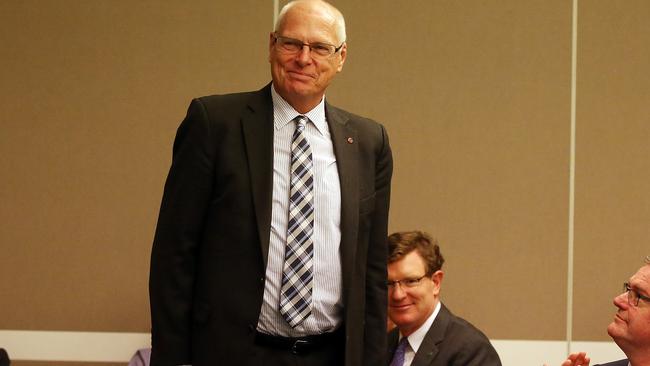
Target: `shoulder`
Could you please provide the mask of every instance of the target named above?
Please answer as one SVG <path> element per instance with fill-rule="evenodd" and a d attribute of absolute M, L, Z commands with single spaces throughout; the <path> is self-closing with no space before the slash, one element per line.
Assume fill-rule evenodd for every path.
<path fill-rule="evenodd" d="M 269 86 L 265 86 L 261 90 L 223 94 L 219 94 L 204 96 L 196 98 L 192 101 L 192 104 L 197 104 L 208 113 L 215 111 L 219 111 L 219 113 L 226 114 L 230 112 L 234 113 L 238 112 L 247 107 L 255 108 L 264 107 L 262 106 L 272 107 L 272 103 Z"/>
<path fill-rule="evenodd" d="M 488 346 L 492 348 L 490 341 L 486 335 L 472 324 L 466 320 L 460 317 L 455 315 L 445 308 L 442 308 L 446 310 L 446 314 L 449 318 L 449 324 L 447 330 L 447 334 L 445 338 L 451 340 L 452 338 L 455 342 L 459 342 L 468 346 L 472 345 L 476 347 L 483 347 Z M 444 316 L 445 312 L 441 311 L 440 315 Z"/>
<path fill-rule="evenodd" d="M 257 91 L 205 96 L 196 98 L 191 101 L 186 114 L 177 131 L 177 140 L 182 140 L 187 137 L 191 140 L 216 141 L 215 137 L 223 134 L 224 129 L 237 128 L 242 117 L 257 114 L 256 120 L 266 120 L 273 109 L 270 94 L 270 90 L 267 86 Z"/>
<path fill-rule="evenodd" d="M 367 129 L 375 129 L 382 130 L 384 129 L 383 125 L 376 121 L 370 118 L 365 117 L 348 111 L 335 106 L 329 103 L 326 103 L 326 112 L 328 119 L 332 119 L 339 122 L 346 124 L 350 124 L 356 128 Z"/>

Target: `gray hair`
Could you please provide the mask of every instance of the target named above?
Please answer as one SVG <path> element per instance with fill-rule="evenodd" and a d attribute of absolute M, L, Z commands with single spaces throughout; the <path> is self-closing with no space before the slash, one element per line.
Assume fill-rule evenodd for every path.
<path fill-rule="evenodd" d="M 645 257 L 644 261 L 646 264 L 650 264 L 650 255 L 649 255 Z"/>
<path fill-rule="evenodd" d="M 337 46 L 341 44 L 346 41 L 346 30 L 344 17 L 340 11 L 328 2 L 321 0 L 294 0 L 286 4 L 280 11 L 276 20 L 273 30 L 277 32 L 279 27 L 282 23 L 287 12 L 295 5 L 301 3 L 306 3 L 310 2 L 315 3 L 320 3 L 326 7 L 335 20 L 335 30 L 338 41 Z"/>

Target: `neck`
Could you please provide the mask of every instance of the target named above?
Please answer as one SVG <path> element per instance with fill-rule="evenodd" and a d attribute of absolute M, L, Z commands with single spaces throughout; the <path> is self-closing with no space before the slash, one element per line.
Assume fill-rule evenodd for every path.
<path fill-rule="evenodd" d="M 302 99 L 290 99 L 284 98 L 298 113 L 304 114 L 310 111 L 316 107 L 322 100 L 322 96 L 308 100 Z"/>
<path fill-rule="evenodd" d="M 284 95 L 287 94 L 275 89 L 276 93 L 282 97 L 287 103 L 299 113 L 304 114 L 312 110 L 323 100 L 324 94 L 319 95 L 315 96 L 298 96 Z"/>
<path fill-rule="evenodd" d="M 646 354 L 636 355 L 629 355 L 628 358 L 631 366 L 650 366 L 650 354 L 646 351 L 648 350 L 644 350 Z"/>

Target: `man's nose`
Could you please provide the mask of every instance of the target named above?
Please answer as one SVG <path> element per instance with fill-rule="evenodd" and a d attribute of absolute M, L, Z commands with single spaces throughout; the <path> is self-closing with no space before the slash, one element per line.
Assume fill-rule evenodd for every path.
<path fill-rule="evenodd" d="M 298 62 L 303 65 L 308 64 L 312 61 L 311 50 L 309 46 L 307 45 L 303 45 L 303 46 L 299 52 L 296 57 L 297 57 Z"/>
<path fill-rule="evenodd" d="M 392 289 L 391 292 L 391 297 L 395 300 L 399 300 L 405 298 L 406 294 L 399 283 L 396 283 Z"/>
<path fill-rule="evenodd" d="M 628 300 L 628 296 L 627 292 L 623 292 L 617 296 L 613 299 L 613 304 L 617 307 L 624 310 L 628 308 L 629 306 Z"/>

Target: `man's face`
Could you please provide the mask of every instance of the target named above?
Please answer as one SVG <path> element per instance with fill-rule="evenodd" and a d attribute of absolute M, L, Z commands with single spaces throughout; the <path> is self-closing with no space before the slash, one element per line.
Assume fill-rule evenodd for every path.
<path fill-rule="evenodd" d="M 433 312 L 438 302 L 441 282 L 443 275 L 443 271 L 436 271 L 432 276 L 423 278 L 415 287 L 408 287 L 400 283 L 388 288 L 388 314 L 390 318 L 399 328 L 403 335 L 409 335 L 420 327 Z M 388 281 L 395 281 L 409 279 L 417 279 L 425 275 L 426 271 L 425 262 L 417 251 L 412 251 L 397 261 L 388 264 Z"/>
<path fill-rule="evenodd" d="M 613 321 L 608 327 L 608 333 L 625 353 L 629 355 L 629 352 L 636 353 L 642 350 L 649 353 L 650 347 L 650 302 L 640 299 L 637 306 L 628 304 L 628 294 L 625 292 L 614 298 L 614 304 L 618 309 Z M 650 265 L 645 265 L 630 278 L 629 285 L 631 289 L 646 297 L 650 296 Z"/>
<path fill-rule="evenodd" d="M 300 112 L 307 112 L 306 108 L 310 109 L 320 102 L 326 89 L 335 75 L 342 70 L 346 55 L 346 45 L 333 55 L 325 58 L 313 56 L 308 47 L 303 47 L 301 51 L 294 53 L 288 53 L 284 51 L 276 44 L 274 34 L 270 34 L 269 60 L 271 65 L 272 78 L 277 92 L 295 108 Z M 337 39 L 335 28 L 336 23 L 333 15 L 316 2 L 296 5 L 288 11 L 278 29 L 276 35 L 291 38 L 307 43 L 321 42 L 330 44 L 338 47 L 341 41 Z"/>

